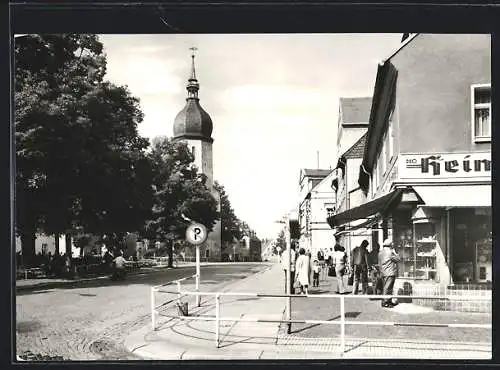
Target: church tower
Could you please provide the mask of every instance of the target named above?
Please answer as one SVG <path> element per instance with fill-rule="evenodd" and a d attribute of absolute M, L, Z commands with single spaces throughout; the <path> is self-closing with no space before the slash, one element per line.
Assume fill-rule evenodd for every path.
<path fill-rule="evenodd" d="M 174 140 L 181 140 L 186 142 L 194 157 L 194 163 L 201 173 L 207 176 L 207 185 L 218 204 L 218 210 L 220 213 L 220 196 L 214 188 L 213 167 L 213 152 L 212 147 L 214 140 L 211 136 L 213 129 L 213 125 L 212 120 L 208 113 L 201 107 L 198 96 L 199 84 L 196 76 L 195 63 L 195 52 L 197 49 L 193 46 L 191 58 L 191 72 L 186 86 L 187 92 L 186 105 L 177 115 L 174 121 L 173 132 L 173 136 Z M 209 233 L 205 248 L 200 251 L 202 260 L 208 259 L 213 260 L 220 260 L 221 256 L 221 226 L 219 220 L 214 226 L 213 231 Z"/>
<path fill-rule="evenodd" d="M 194 59 L 195 57 L 194 52 L 196 48 L 190 48 L 193 52 L 191 58 L 192 58 L 191 73 L 186 87 L 187 91 L 186 105 L 177 115 L 174 122 L 173 132 L 175 140 L 182 140 L 186 141 L 195 158 L 194 163 L 201 172 L 207 176 L 207 185 L 213 187 L 213 158 L 212 145 L 214 140 L 211 136 L 213 128 L 212 120 L 208 113 L 201 107 L 198 96 L 199 84 L 196 75 Z"/>

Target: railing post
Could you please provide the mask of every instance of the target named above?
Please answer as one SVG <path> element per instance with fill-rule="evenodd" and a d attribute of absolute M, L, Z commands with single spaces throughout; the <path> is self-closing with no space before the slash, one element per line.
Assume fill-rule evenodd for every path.
<path fill-rule="evenodd" d="M 151 287 L 151 316 L 152 330 L 154 331 L 156 330 L 155 323 L 155 298 L 154 296 L 155 292 L 155 288 L 153 287 Z"/>
<path fill-rule="evenodd" d="M 201 273 L 200 262 L 200 247 L 198 244 L 196 247 L 196 291 L 199 292 L 200 282 Z M 200 300 L 200 297 L 197 293 L 196 298 L 196 304 L 199 308 L 201 304 Z"/>
<path fill-rule="evenodd" d="M 180 304 L 181 302 L 181 282 L 177 280 L 177 303 Z"/>
<path fill-rule="evenodd" d="M 220 293 L 216 293 L 215 297 L 216 321 L 215 319 L 216 325 L 215 331 L 216 341 L 216 348 L 219 348 L 219 342 L 220 318 Z"/>
<path fill-rule="evenodd" d="M 340 316 L 341 323 L 340 327 L 341 331 L 340 338 L 340 345 L 341 353 L 343 354 L 345 350 L 345 298 L 342 294 L 340 297 L 340 310 L 341 318 Z"/>

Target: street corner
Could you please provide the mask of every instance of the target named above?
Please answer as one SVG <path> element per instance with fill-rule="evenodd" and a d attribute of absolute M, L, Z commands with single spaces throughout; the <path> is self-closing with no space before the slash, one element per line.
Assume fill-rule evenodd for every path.
<path fill-rule="evenodd" d="M 145 360 L 180 360 L 182 356 L 188 349 L 163 340 L 158 341 L 153 338 L 147 338 L 154 336 L 154 334 L 149 324 L 127 336 L 124 342 L 124 345 L 127 351 Z"/>

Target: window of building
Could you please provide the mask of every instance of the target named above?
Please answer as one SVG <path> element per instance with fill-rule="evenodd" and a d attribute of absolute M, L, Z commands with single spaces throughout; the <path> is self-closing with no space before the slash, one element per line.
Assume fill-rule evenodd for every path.
<path fill-rule="evenodd" d="M 334 215 L 334 211 L 335 211 L 334 207 L 327 207 L 326 209 L 327 213 L 327 217 L 330 217 Z"/>
<path fill-rule="evenodd" d="M 41 247 L 41 252 L 44 256 L 47 252 L 47 249 L 48 245 L 44 243 L 43 243 Z"/>
<path fill-rule="evenodd" d="M 191 149 L 193 157 L 195 157 L 195 145 L 194 147 L 193 145 Z"/>
<path fill-rule="evenodd" d="M 209 258 L 210 252 L 209 248 L 208 250 L 207 248 L 205 252 L 205 257 L 208 258 Z"/>
<path fill-rule="evenodd" d="M 473 140 L 476 142 L 487 141 L 491 141 L 491 84 L 483 84 L 479 85 L 472 85 L 471 89 L 472 107 L 473 133 Z"/>

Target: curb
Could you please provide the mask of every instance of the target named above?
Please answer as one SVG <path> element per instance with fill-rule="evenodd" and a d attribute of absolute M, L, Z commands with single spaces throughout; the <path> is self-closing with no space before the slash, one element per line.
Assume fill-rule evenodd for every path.
<path fill-rule="evenodd" d="M 195 347 L 191 345 L 180 345 L 167 341 L 144 343 L 144 340 L 144 336 L 151 332 L 146 326 L 130 335 L 126 338 L 124 344 L 128 351 L 146 360 L 244 360 L 289 359 L 339 359 L 344 357 L 340 353 L 332 352 L 323 352 L 303 350 L 278 348 L 264 345 L 270 348 L 259 349 L 233 350 L 225 348 L 223 349 L 206 349 L 199 346 Z M 139 345 L 133 345 L 139 342 L 144 344 Z"/>

